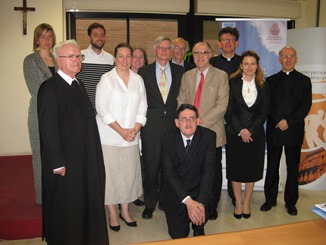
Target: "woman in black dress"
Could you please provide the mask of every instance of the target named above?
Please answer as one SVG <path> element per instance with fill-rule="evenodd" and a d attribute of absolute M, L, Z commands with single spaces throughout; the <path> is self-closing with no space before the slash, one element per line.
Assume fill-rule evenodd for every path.
<path fill-rule="evenodd" d="M 253 190 L 255 182 L 263 178 L 263 174 L 265 147 L 265 135 L 264 124 L 267 117 L 269 106 L 269 95 L 267 86 L 265 86 L 264 75 L 263 71 L 259 64 L 259 56 L 253 51 L 249 50 L 242 53 L 241 58 L 240 66 L 238 70 L 230 76 L 230 90 L 228 110 L 225 116 L 226 124 L 227 143 L 226 150 L 226 171 L 228 180 L 232 181 L 232 185 L 236 201 L 234 212 L 234 217 L 238 219 L 243 217 L 248 219 L 251 215 L 250 206 L 250 200 Z M 242 183 L 245 183 L 244 197 L 242 200 Z"/>

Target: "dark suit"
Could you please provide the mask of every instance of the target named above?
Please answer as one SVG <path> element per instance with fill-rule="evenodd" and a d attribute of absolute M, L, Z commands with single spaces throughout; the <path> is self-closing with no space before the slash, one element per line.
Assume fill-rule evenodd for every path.
<path fill-rule="evenodd" d="M 180 65 L 182 68 L 183 66 L 184 72 L 185 72 L 194 68 L 196 68 L 196 65 L 193 63 L 186 61 L 185 59 L 183 65 L 184 66 Z M 173 63 L 172 58 L 170 61 L 170 64 Z M 176 64 L 175 62 L 174 64 Z"/>
<path fill-rule="evenodd" d="M 189 225 L 191 221 L 188 216 L 186 205 L 182 203 L 183 199 L 188 196 L 200 203 L 206 206 L 209 200 L 213 183 L 216 167 L 216 135 L 214 131 L 198 126 L 193 137 L 187 155 L 180 130 L 176 130 L 172 132 L 165 134 L 162 139 L 162 166 L 163 180 L 160 195 L 160 201 L 164 210 L 166 215 L 169 233 L 172 238 L 188 237 L 189 231 Z"/>
<path fill-rule="evenodd" d="M 226 151 L 226 171 L 228 180 L 238 182 L 255 182 L 263 178 L 263 172 L 265 152 L 265 133 L 264 124 L 268 115 L 269 105 L 269 97 L 268 86 L 264 86 L 262 87 L 256 86 L 257 92 L 257 96 L 253 105 L 248 106 L 243 96 L 242 90 L 244 81 L 242 79 L 242 74 L 236 78 L 230 80 L 229 84 L 230 88 L 228 109 L 225 116 L 227 140 Z M 244 143 L 239 135 L 239 134 L 242 129 L 247 129 L 251 134 L 252 142 L 248 143 Z"/>
<path fill-rule="evenodd" d="M 295 205 L 298 199 L 298 167 L 300 160 L 300 153 L 304 135 L 304 120 L 310 109 L 312 102 L 312 91 L 310 78 L 302 74 L 294 69 L 288 76 L 282 71 L 267 78 L 267 83 L 270 89 L 270 111 L 268 116 L 266 137 L 267 135 L 267 170 L 264 189 L 265 193 L 266 201 L 270 203 L 276 203 L 278 191 L 279 177 L 279 167 L 283 146 L 285 150 L 287 169 L 287 176 L 284 197 L 285 203 L 289 205 Z M 282 119 L 286 119 L 288 125 L 288 129 L 283 131 L 275 127 Z"/>
<path fill-rule="evenodd" d="M 147 121 L 145 126 L 141 129 L 142 151 L 142 155 L 144 166 L 144 200 L 146 208 L 155 208 L 158 200 L 158 179 L 160 159 L 160 154 L 161 148 L 160 143 L 162 135 L 167 131 L 175 129 L 174 119 L 175 119 L 177 107 L 177 101 L 176 99 L 179 92 L 179 89 L 183 72 L 183 68 L 175 64 L 170 64 L 172 78 L 172 82 L 166 102 L 163 101 L 158 85 L 156 77 L 156 62 L 139 69 L 138 74 L 143 78 L 146 90 L 148 107 L 147 114 Z"/>

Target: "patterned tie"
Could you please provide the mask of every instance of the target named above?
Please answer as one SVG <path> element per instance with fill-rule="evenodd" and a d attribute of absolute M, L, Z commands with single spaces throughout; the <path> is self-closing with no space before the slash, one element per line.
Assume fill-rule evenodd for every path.
<path fill-rule="evenodd" d="M 166 76 L 165 71 L 166 68 L 162 68 L 161 71 L 161 73 L 159 85 L 160 92 L 162 96 L 164 103 L 166 103 L 167 95 L 168 95 L 167 84 L 167 80 Z"/>
<path fill-rule="evenodd" d="M 203 73 L 199 74 L 201 75 L 201 77 L 199 85 L 196 92 L 195 98 L 194 105 L 197 109 L 199 112 L 199 108 L 200 102 L 201 94 L 204 83 L 204 75 Z"/>
<path fill-rule="evenodd" d="M 186 142 L 187 143 L 185 149 L 187 155 L 190 145 L 191 141 L 190 139 L 189 139 L 187 139 Z"/>

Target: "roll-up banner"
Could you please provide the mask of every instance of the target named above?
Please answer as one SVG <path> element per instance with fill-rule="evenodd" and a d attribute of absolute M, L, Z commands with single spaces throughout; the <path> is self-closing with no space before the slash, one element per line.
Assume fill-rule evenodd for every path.
<path fill-rule="evenodd" d="M 296 67 L 297 70 L 310 77 L 312 82 L 312 98 L 313 98 L 311 110 L 305 120 L 305 134 L 304 143 L 302 147 L 299 169 L 299 184 L 301 188 L 312 190 L 326 190 L 326 104 L 326 28 L 305 28 L 301 29 L 288 30 L 288 43 L 297 50 L 298 61 Z"/>

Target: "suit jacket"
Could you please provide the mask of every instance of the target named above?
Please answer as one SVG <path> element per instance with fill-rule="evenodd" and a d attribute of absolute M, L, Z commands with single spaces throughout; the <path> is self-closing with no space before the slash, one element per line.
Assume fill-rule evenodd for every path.
<path fill-rule="evenodd" d="M 246 128 L 249 130 L 253 137 L 258 134 L 264 134 L 264 127 L 263 127 L 267 117 L 269 108 L 269 97 L 268 86 L 265 85 L 264 87 L 260 88 L 257 87 L 257 97 L 255 103 L 250 107 L 245 103 L 242 93 L 242 88 L 243 82 L 240 76 L 236 78 L 231 79 L 229 85 L 230 85 L 229 102 L 227 112 L 225 116 L 226 124 L 226 132 L 238 135 L 242 129 Z"/>
<path fill-rule="evenodd" d="M 194 68 L 196 68 L 196 65 L 193 63 L 189 62 L 185 60 L 184 59 L 184 64 L 183 66 L 179 65 L 182 67 L 183 67 L 184 71 L 185 72 Z M 170 61 L 170 65 L 171 64 L 173 63 L 172 58 Z"/>
<path fill-rule="evenodd" d="M 175 207 L 175 205 L 181 204 L 182 200 L 188 195 L 202 204 L 206 205 L 210 197 L 214 176 L 216 169 L 216 150 L 215 145 L 216 133 L 204 127 L 198 126 L 193 137 L 187 155 L 186 153 L 182 137 L 179 128 L 173 131 L 165 134 L 162 139 L 162 143 L 161 162 L 163 178 L 160 194 L 161 201 L 164 208 L 169 207 Z"/>
<path fill-rule="evenodd" d="M 229 98 L 229 91 L 228 76 L 225 72 L 210 65 L 204 84 L 202 91 L 200 103 L 199 107 L 200 117 L 203 122 L 201 126 L 208 128 L 216 132 L 217 137 L 216 140 L 216 147 L 220 147 L 226 143 L 226 139 L 224 123 L 224 116 L 227 109 L 228 102 Z M 180 90 L 177 100 L 178 100 L 178 106 L 184 103 L 193 104 L 195 99 L 197 78 L 197 69 L 192 69 L 184 74 L 182 78 Z"/>
<path fill-rule="evenodd" d="M 141 134 L 143 139 L 160 138 L 166 130 L 171 130 L 175 128 L 174 120 L 176 115 L 177 105 L 177 101 L 176 99 L 179 92 L 180 85 L 181 79 L 183 72 L 183 68 L 175 64 L 170 64 L 172 76 L 172 82 L 167 99 L 165 105 L 160 92 L 156 77 L 156 62 L 146 66 L 139 69 L 138 74 L 143 78 L 146 91 L 148 107 L 147 114 L 147 120 L 146 124 L 142 129 Z"/>
<path fill-rule="evenodd" d="M 37 96 L 40 85 L 46 80 L 51 77 L 52 77 L 52 74 L 46 63 L 43 61 L 38 52 L 34 52 L 26 57 L 24 60 L 23 65 L 24 75 L 27 86 L 31 95 L 30 106 L 29 110 L 32 112 L 37 113 L 37 108 L 36 110 L 37 102 Z M 51 53 L 52 59 L 53 57 L 55 67 L 55 71 L 57 71 L 57 64 L 56 66 L 55 60 L 52 54 Z"/>
<path fill-rule="evenodd" d="M 312 102 L 312 87 L 310 78 L 295 70 L 294 70 L 288 75 L 281 71 L 267 78 L 266 80 L 270 90 L 270 109 L 267 124 L 267 142 L 279 145 L 285 145 L 289 146 L 298 145 L 296 146 L 302 145 L 304 134 L 304 120 L 310 109 Z M 283 131 L 275 127 L 282 119 L 286 119 L 289 126 L 287 130 Z"/>

